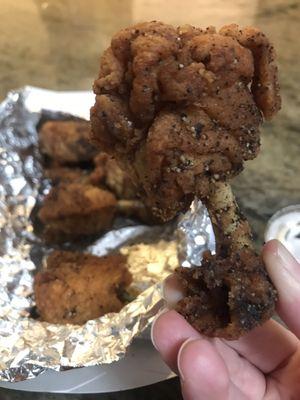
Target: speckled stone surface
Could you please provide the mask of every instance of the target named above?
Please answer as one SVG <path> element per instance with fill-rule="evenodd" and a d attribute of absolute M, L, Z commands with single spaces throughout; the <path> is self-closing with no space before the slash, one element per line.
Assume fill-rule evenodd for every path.
<path fill-rule="evenodd" d="M 33 85 L 52 89 L 69 90 L 90 89 L 97 72 L 99 55 L 107 45 L 112 34 L 122 27 L 144 20 L 160 19 L 176 25 L 186 23 L 202 26 L 213 25 L 220 26 L 233 22 L 243 25 L 255 25 L 262 28 L 272 39 L 277 50 L 283 101 L 283 106 L 279 115 L 270 123 L 266 123 L 262 130 L 262 150 L 257 159 L 248 163 L 245 170 L 234 182 L 233 186 L 241 207 L 252 224 L 258 246 L 262 244 L 266 222 L 273 213 L 282 207 L 292 204 L 300 203 L 300 134 L 299 130 L 300 112 L 300 89 L 299 40 L 300 4 L 298 0 L 213 0 L 174 0 L 166 2 L 162 0 L 26 0 L 19 1 L 0 0 L 0 52 L 1 56 L 0 71 L 0 99 L 4 98 L 8 90 L 26 85 Z M 6 400 L 99 399 L 181 399 L 178 380 L 172 380 L 152 387 L 124 393 L 104 396 L 89 395 L 85 396 L 21 393 L 0 389 L 0 399 Z"/>
<path fill-rule="evenodd" d="M 270 123 L 265 123 L 262 129 L 262 145 L 260 154 L 255 160 L 248 162 L 244 171 L 234 182 L 233 186 L 241 206 L 251 223 L 258 243 L 262 243 L 266 223 L 273 213 L 285 206 L 300 203 L 300 131 L 299 127 L 300 117 L 300 71 L 298 42 L 297 35 L 300 18 L 300 3 L 296 1 L 277 1 L 261 0 L 258 4 L 257 12 L 253 23 L 262 28 L 272 39 L 277 51 L 280 75 L 280 80 L 282 96 L 282 109 L 276 118 Z"/>

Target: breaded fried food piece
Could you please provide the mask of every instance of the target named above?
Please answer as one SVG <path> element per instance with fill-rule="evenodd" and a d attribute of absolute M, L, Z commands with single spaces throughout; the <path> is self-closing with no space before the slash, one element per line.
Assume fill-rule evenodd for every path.
<path fill-rule="evenodd" d="M 229 340 L 236 339 L 262 322 L 270 318 L 270 310 L 274 310 L 274 302 L 275 292 L 269 282 L 262 260 L 250 250 L 244 249 L 235 254 L 231 254 L 227 257 L 214 257 L 208 251 L 204 254 L 201 266 L 194 268 L 181 268 L 177 270 L 177 275 L 184 298 L 179 301 L 175 308 L 179 313 L 183 315 L 192 326 L 207 336 L 223 337 Z"/>
<path fill-rule="evenodd" d="M 140 190 L 141 195 L 154 213 L 163 221 L 170 220 L 180 212 L 186 211 L 195 195 L 205 203 L 212 221 L 217 241 L 216 255 L 206 254 L 201 267 L 188 269 L 179 269 L 176 275 L 185 297 L 177 304 L 177 309 L 196 329 L 207 335 L 234 339 L 270 318 L 273 314 L 276 292 L 267 275 L 260 257 L 254 251 L 249 224 L 239 210 L 227 181 L 242 171 L 245 161 L 256 158 L 260 145 L 259 128 L 264 118 L 269 119 L 277 113 L 281 105 L 274 49 L 267 38 L 260 30 L 250 27 L 241 30 L 237 25 L 224 26 L 218 33 L 212 26 L 204 30 L 189 26 L 177 27 L 153 21 L 124 29 L 114 36 L 109 47 L 102 56 L 99 75 L 94 84 L 96 101 L 91 110 L 92 139 L 101 149 L 118 160 Z"/>
<path fill-rule="evenodd" d="M 36 274 L 34 281 L 34 290 L 37 309 L 42 320 L 50 323 L 61 324 L 71 323 L 80 325 L 89 320 L 97 318 L 107 313 L 120 311 L 124 304 L 119 297 L 120 292 L 126 288 L 132 281 L 132 277 L 126 266 L 126 258 L 121 255 L 114 255 L 99 257 L 93 255 L 64 251 L 54 251 L 47 259 L 47 265 L 46 269 Z"/>
<path fill-rule="evenodd" d="M 194 195 L 203 198 L 209 194 L 211 182 L 225 180 L 238 174 L 243 168 L 244 161 L 255 158 L 260 147 L 259 128 L 263 116 L 269 120 L 280 109 L 280 99 L 274 48 L 264 34 L 256 28 L 241 29 L 236 25 L 225 26 L 218 32 L 212 27 L 203 30 L 189 26 L 175 27 L 155 21 L 137 25 L 122 30 L 114 36 L 109 47 L 102 56 L 99 75 L 94 84 L 96 102 L 91 111 L 92 137 L 100 148 L 124 164 L 124 169 L 141 188 L 141 193 L 155 213 L 163 220 L 168 220 L 187 209 Z"/>
<path fill-rule="evenodd" d="M 274 312 L 274 303 L 277 297 L 276 291 L 269 279 L 261 257 L 256 254 L 253 248 L 251 230 L 248 222 L 240 211 L 232 193 L 230 186 L 225 183 L 219 183 L 215 185 L 214 190 L 206 201 L 206 205 L 209 211 L 216 238 L 216 254 L 212 255 L 209 251 L 204 254 L 201 266 L 189 268 L 178 268 L 174 277 L 177 283 L 177 290 L 182 292 L 184 298 L 175 305 L 175 309 L 181 314 L 198 330 L 208 336 L 215 336 L 233 340 L 270 318 Z"/>
<path fill-rule="evenodd" d="M 117 161 L 105 153 L 101 152 L 94 158 L 95 169 L 90 175 L 89 179 L 92 185 L 103 185 L 113 192 L 119 200 L 118 203 L 118 213 L 131 218 L 137 218 L 143 222 L 152 224 L 158 222 L 158 219 L 154 217 L 149 208 L 147 208 L 141 199 L 139 199 L 136 186 L 133 183 L 128 174 L 121 169 L 118 164 Z"/>
<path fill-rule="evenodd" d="M 54 166 L 44 170 L 44 177 L 50 180 L 50 181 L 53 186 L 57 185 L 61 183 L 72 183 L 76 182 L 81 183 L 88 183 L 89 179 L 90 171 L 79 168 L 73 167 L 58 166 Z"/>
<path fill-rule="evenodd" d="M 91 183 L 97 185 L 102 183 L 116 195 L 120 199 L 136 199 L 137 195 L 137 190 L 129 176 L 119 166 L 115 159 L 114 159 L 105 153 L 100 152 L 94 159 L 95 168 L 93 172 L 90 177 Z"/>
<path fill-rule="evenodd" d="M 90 123 L 87 121 L 72 120 L 64 121 L 54 120 L 56 121 L 49 121 L 44 123 L 39 131 L 39 146 L 41 154 L 47 156 L 50 160 L 54 160 L 57 164 L 64 165 L 73 165 L 87 162 L 91 162 L 96 153 L 95 147 L 90 142 L 89 135 L 90 137 Z"/>
<path fill-rule="evenodd" d="M 61 184 L 52 188 L 44 200 L 43 204 L 38 213 L 38 217 L 44 225 L 44 237 L 47 242 L 56 243 L 72 240 L 86 236 L 97 234 L 111 227 L 116 210 L 117 201 L 113 194 L 105 190 L 90 185 L 78 183 L 72 183 L 70 184 Z"/>

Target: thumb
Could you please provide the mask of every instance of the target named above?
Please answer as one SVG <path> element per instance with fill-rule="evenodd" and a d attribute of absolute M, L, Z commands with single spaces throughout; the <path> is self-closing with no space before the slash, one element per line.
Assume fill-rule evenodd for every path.
<path fill-rule="evenodd" d="M 287 249 L 277 240 L 271 240 L 264 246 L 263 253 L 263 257 L 267 270 L 272 281 L 278 292 L 278 297 L 277 310 L 278 314 L 292 332 L 300 339 L 300 265 Z"/>
<path fill-rule="evenodd" d="M 246 400 L 245 396 L 231 381 L 227 367 L 224 360 L 212 343 L 208 339 L 203 338 L 199 339 L 189 339 L 182 345 L 179 351 L 177 360 L 183 395 L 185 400 L 221 400 L 219 399 Z"/>

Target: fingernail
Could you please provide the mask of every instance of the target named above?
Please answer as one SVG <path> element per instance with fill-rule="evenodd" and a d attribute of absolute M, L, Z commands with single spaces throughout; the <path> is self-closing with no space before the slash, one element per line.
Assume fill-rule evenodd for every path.
<path fill-rule="evenodd" d="M 154 330 L 154 326 L 159 317 L 163 314 L 169 311 L 169 309 L 167 308 L 163 308 L 163 309 L 159 311 L 157 315 L 155 317 L 152 323 L 151 328 L 150 335 L 152 343 L 156 350 L 159 351 L 158 347 L 155 342 L 153 330 Z"/>
<path fill-rule="evenodd" d="M 285 268 L 294 278 L 296 280 L 300 283 L 300 265 L 297 261 L 292 255 L 286 248 L 284 245 L 282 245 L 278 240 L 277 249 L 277 255 L 283 268 Z"/>
<path fill-rule="evenodd" d="M 175 305 L 184 297 L 181 288 L 180 283 L 177 277 L 173 274 L 172 274 L 164 280 L 163 285 L 163 297 L 164 299 L 171 307 Z"/>
<path fill-rule="evenodd" d="M 278 291 L 284 293 L 284 299 L 292 301 L 296 298 L 299 299 L 300 287 L 300 265 L 289 252 L 281 243 L 277 241 L 277 242 L 272 244 L 268 251 L 265 253 L 264 258 L 268 272 L 274 284 Z"/>
<path fill-rule="evenodd" d="M 182 382 L 185 380 L 184 371 L 184 370 L 182 367 L 181 361 L 182 357 L 182 352 L 185 350 L 186 346 L 192 342 L 194 342 L 198 339 L 190 338 L 184 342 L 180 348 L 180 349 L 177 356 L 177 365 L 179 374 Z"/>

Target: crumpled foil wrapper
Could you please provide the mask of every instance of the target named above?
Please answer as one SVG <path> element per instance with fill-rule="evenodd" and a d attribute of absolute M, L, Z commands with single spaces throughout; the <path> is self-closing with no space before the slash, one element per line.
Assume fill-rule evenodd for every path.
<path fill-rule="evenodd" d="M 208 212 L 200 200 L 195 199 L 192 203 L 188 212 L 179 218 L 177 230 L 178 250 L 179 263 L 184 267 L 199 266 L 201 265 L 203 251 L 209 250 L 215 255 L 215 238 L 212 225 L 209 216 Z"/>
<path fill-rule="evenodd" d="M 88 322 L 81 326 L 49 324 L 32 318 L 30 311 L 34 307 L 33 288 L 33 274 L 42 259 L 51 249 L 44 247 L 43 243 L 34 235 L 30 217 L 39 196 L 42 173 L 37 146 L 37 135 L 36 126 L 44 109 L 53 112 L 61 112 L 88 119 L 89 109 L 94 99 L 92 92 L 56 92 L 30 87 L 26 87 L 10 93 L 0 105 L 0 355 L 0 380 L 13 382 L 35 377 L 47 369 L 61 370 L 72 367 L 90 366 L 113 362 L 123 357 L 132 340 L 147 327 L 163 304 L 161 296 L 161 281 L 172 272 L 179 263 L 177 255 L 178 247 L 180 262 L 183 266 L 200 265 L 202 250 L 214 248 L 211 225 L 206 211 L 200 202 L 196 201 L 192 204 L 191 209 L 179 222 L 178 236 L 174 235 L 175 223 L 152 227 L 134 224 L 132 221 L 118 220 L 112 230 L 90 245 L 82 249 L 100 256 L 117 249 L 128 256 L 128 264 L 134 278 L 133 287 L 140 294 L 118 313 L 112 313 Z"/>

